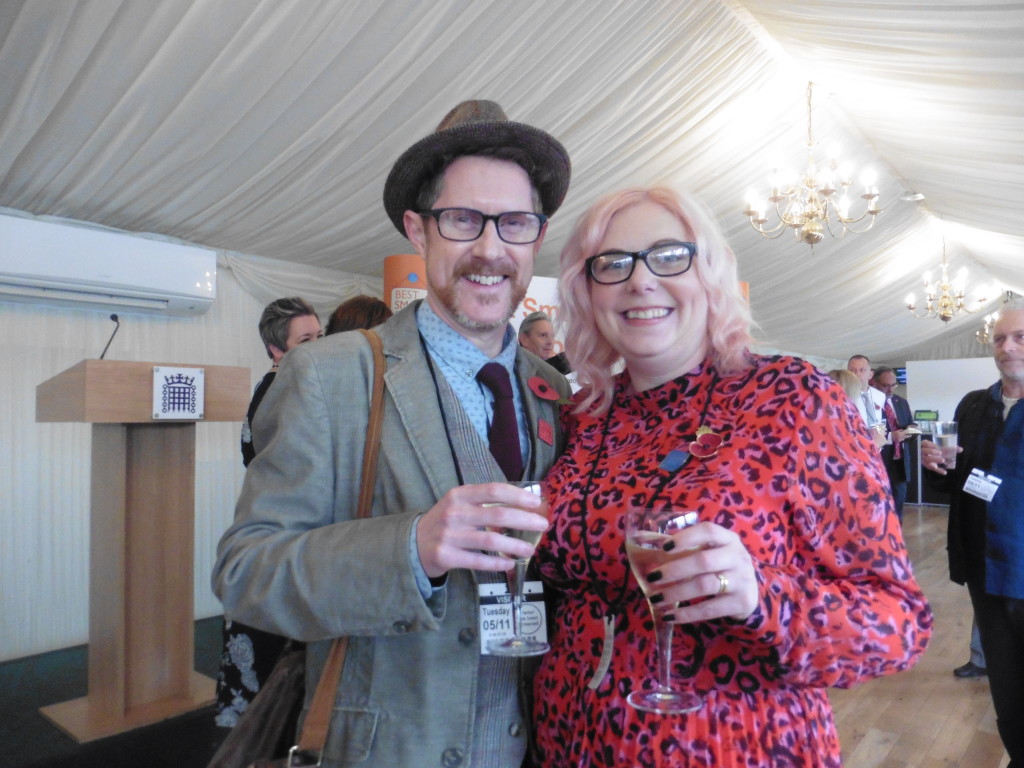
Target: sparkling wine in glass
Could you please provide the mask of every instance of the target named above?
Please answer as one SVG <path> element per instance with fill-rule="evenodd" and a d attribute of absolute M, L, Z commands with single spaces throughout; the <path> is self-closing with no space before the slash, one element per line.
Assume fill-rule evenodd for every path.
<path fill-rule="evenodd" d="M 512 619 L 513 637 L 493 640 L 486 647 L 491 654 L 503 656 L 534 656 L 546 653 L 550 648 L 548 643 L 524 636 L 522 632 L 522 618 L 526 572 L 531 557 L 520 558 L 516 556 L 514 568 L 506 574 L 512 598 Z M 540 480 L 512 482 L 512 484 L 530 491 L 542 499 L 542 507 L 530 510 L 549 518 L 549 505 L 545 487 Z M 524 541 L 536 547 L 544 531 L 530 531 L 514 529 L 503 529 L 502 533 L 507 536 Z"/>
<path fill-rule="evenodd" d="M 666 509 L 629 509 L 626 518 L 626 550 L 632 571 L 646 597 L 656 590 L 646 581 L 646 574 L 667 562 L 695 554 L 696 549 L 666 552 L 663 547 L 674 532 L 698 522 L 697 512 Z M 697 710 L 703 703 L 701 697 L 693 692 L 676 687 L 671 678 L 671 668 L 673 624 L 662 621 L 656 606 L 648 602 L 656 632 L 657 686 L 652 690 L 634 690 L 627 697 L 628 703 L 636 709 L 661 714 L 679 714 Z"/>

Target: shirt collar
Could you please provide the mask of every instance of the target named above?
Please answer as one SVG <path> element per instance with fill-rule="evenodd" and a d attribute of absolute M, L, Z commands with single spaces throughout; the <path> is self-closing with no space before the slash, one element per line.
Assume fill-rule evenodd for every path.
<path fill-rule="evenodd" d="M 511 325 L 506 325 L 501 350 L 495 358 L 489 358 L 472 342 L 454 329 L 437 315 L 430 306 L 428 301 L 423 301 L 417 309 L 417 325 L 432 356 L 440 358 L 456 371 L 461 371 L 468 377 L 474 377 L 485 364 L 491 362 L 499 362 L 511 375 L 514 369 L 517 349 L 514 332 Z"/>

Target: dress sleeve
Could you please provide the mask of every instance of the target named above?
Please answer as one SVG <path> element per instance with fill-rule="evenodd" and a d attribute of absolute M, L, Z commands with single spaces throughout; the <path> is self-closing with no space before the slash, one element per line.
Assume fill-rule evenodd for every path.
<path fill-rule="evenodd" d="M 775 437 L 787 448 L 780 463 L 774 464 L 772 486 L 783 500 L 778 534 L 787 538 L 785 545 L 754 555 L 760 590 L 759 608 L 743 623 L 735 623 L 732 629 L 742 640 L 769 648 L 777 659 L 780 676 L 795 684 L 846 687 L 869 678 L 906 669 L 923 653 L 931 633 L 932 616 L 926 600 L 914 578 L 898 520 L 893 511 L 885 470 L 864 431 L 855 421 L 860 417 L 838 388 L 819 373 L 805 373 L 772 422 L 780 432 Z"/>

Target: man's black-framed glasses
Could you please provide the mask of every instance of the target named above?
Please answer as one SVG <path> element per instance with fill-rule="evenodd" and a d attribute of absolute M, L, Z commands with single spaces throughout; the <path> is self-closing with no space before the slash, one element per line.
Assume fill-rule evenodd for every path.
<path fill-rule="evenodd" d="M 614 284 L 628 280 L 632 275 L 637 261 L 643 261 L 654 275 L 661 277 L 669 277 L 679 275 L 688 271 L 697 252 L 696 244 L 688 242 L 672 242 L 658 245 L 640 252 L 624 252 L 616 251 L 603 253 L 590 257 L 586 261 L 587 273 L 591 279 L 600 284 Z"/>
<path fill-rule="evenodd" d="M 494 221 L 497 233 L 500 239 L 509 244 L 531 244 L 539 238 L 547 217 L 539 213 L 520 211 L 506 212 L 490 215 L 477 210 L 465 208 L 441 208 L 417 212 L 422 216 L 429 216 L 436 220 L 440 235 L 445 239 L 462 242 L 473 241 L 480 237 L 488 221 Z"/>

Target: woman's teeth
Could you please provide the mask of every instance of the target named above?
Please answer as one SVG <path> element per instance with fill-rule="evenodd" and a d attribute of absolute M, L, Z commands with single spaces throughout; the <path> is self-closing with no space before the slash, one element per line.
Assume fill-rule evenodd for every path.
<path fill-rule="evenodd" d="M 649 309 L 629 310 L 625 312 L 626 319 L 639 319 L 643 320 L 650 319 L 655 319 L 667 316 L 669 314 L 669 310 L 665 308 L 653 308 Z"/>

